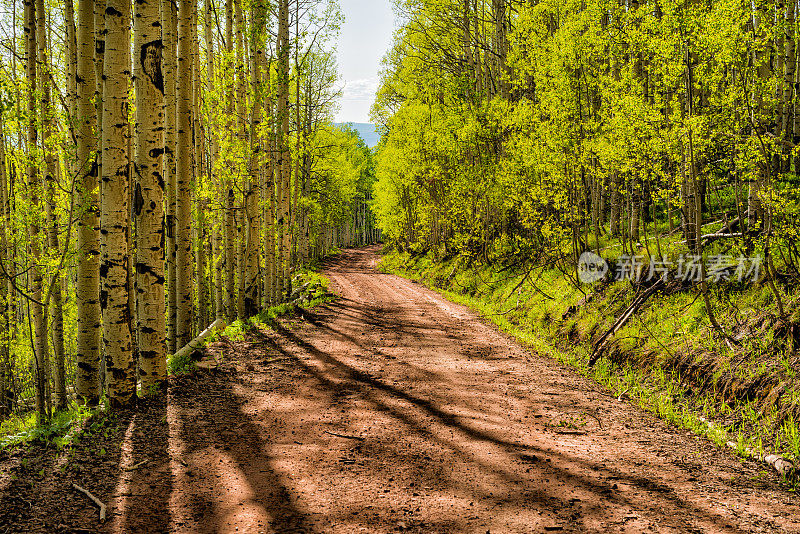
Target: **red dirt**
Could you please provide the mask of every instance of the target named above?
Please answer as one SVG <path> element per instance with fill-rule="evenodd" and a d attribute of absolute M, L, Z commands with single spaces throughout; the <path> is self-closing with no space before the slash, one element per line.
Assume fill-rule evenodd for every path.
<path fill-rule="evenodd" d="M 372 532 L 471 532 L 482 533 L 575 532 L 800 532 L 800 512 L 795 495 L 780 487 L 772 473 L 614 398 L 564 365 L 527 351 L 468 310 L 413 282 L 374 271 L 377 249 L 349 250 L 325 266 L 339 301 L 251 334 L 245 343 L 214 343 L 208 351 L 225 354 L 221 366 L 170 381 L 167 405 L 152 401 L 137 412 L 119 414 L 115 430 L 76 447 L 69 461 L 65 453 L 39 447 L 0 456 L 0 531 L 221 532 L 343 533 Z M 95 508 L 69 486 L 76 481 L 109 504 L 109 521 L 100 527 Z M 134 472 L 121 470 L 145 460 L 150 462 Z"/>

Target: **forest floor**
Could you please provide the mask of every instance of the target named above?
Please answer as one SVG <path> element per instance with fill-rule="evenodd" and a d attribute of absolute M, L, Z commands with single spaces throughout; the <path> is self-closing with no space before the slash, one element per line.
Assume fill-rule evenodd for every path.
<path fill-rule="evenodd" d="M 745 461 L 701 438 L 668 425 L 548 357 L 532 354 L 466 308 L 446 301 L 437 293 L 400 277 L 377 273 L 378 248 L 346 251 L 323 266 L 338 301 L 250 332 L 243 342 L 218 341 L 206 349 L 215 360 L 194 374 L 171 378 L 166 400 L 146 402 L 137 412 L 124 413 L 67 452 L 41 446 L 0 454 L 0 532 L 280 532 L 284 533 L 433 532 L 517 533 L 548 532 L 800 532 L 800 505 L 795 494 L 782 487 L 774 475 L 756 463 Z M 97 509 L 71 483 L 85 487 L 108 505 L 108 521 L 100 526 Z"/>

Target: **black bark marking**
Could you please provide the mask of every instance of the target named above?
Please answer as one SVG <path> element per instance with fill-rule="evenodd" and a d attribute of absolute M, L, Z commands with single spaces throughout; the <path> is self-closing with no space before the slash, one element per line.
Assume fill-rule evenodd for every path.
<path fill-rule="evenodd" d="M 108 16 L 116 16 L 121 17 L 122 13 L 114 8 L 113 6 L 107 6 L 105 13 Z"/>
<path fill-rule="evenodd" d="M 143 71 L 152 84 L 157 88 L 162 95 L 164 94 L 164 88 L 162 72 L 162 41 L 159 39 L 141 45 L 140 56 L 140 60 Z"/>
<path fill-rule="evenodd" d="M 144 199 L 141 192 L 141 185 L 137 182 L 135 187 L 134 200 L 134 212 L 137 217 L 141 215 L 142 209 L 144 205 Z"/>

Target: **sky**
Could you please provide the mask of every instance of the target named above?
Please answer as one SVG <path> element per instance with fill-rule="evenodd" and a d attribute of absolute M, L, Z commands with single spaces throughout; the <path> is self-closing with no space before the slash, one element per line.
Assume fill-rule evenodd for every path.
<path fill-rule="evenodd" d="M 381 68 L 381 60 L 391 46 L 394 23 L 391 0 L 338 0 L 346 19 L 342 26 L 337 53 L 340 77 L 339 85 L 343 88 L 343 96 L 340 102 L 341 108 L 336 118 L 336 122 L 369 122 L 369 111 L 373 103 L 378 83 L 378 74 Z"/>

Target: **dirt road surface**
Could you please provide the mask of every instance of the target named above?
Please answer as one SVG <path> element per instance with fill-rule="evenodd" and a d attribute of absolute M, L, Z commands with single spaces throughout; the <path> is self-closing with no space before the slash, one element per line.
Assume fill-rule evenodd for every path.
<path fill-rule="evenodd" d="M 148 466 L 130 471 L 111 469 L 107 482 L 110 519 L 103 529 L 114 532 L 449 533 L 630 532 L 800 532 L 800 512 L 795 495 L 781 488 L 773 475 L 755 463 L 743 461 L 684 430 L 675 429 L 635 407 L 610 396 L 601 387 L 548 358 L 532 354 L 464 308 L 413 282 L 376 272 L 377 249 L 350 250 L 328 263 L 325 271 L 341 299 L 237 343 L 217 343 L 210 349 L 226 356 L 219 368 L 174 381 L 169 388 L 166 419 L 156 406 L 128 419 L 119 448 L 110 455 L 125 469 L 149 459 Z M 87 504 L 74 513 L 96 518 L 97 511 Z"/>

